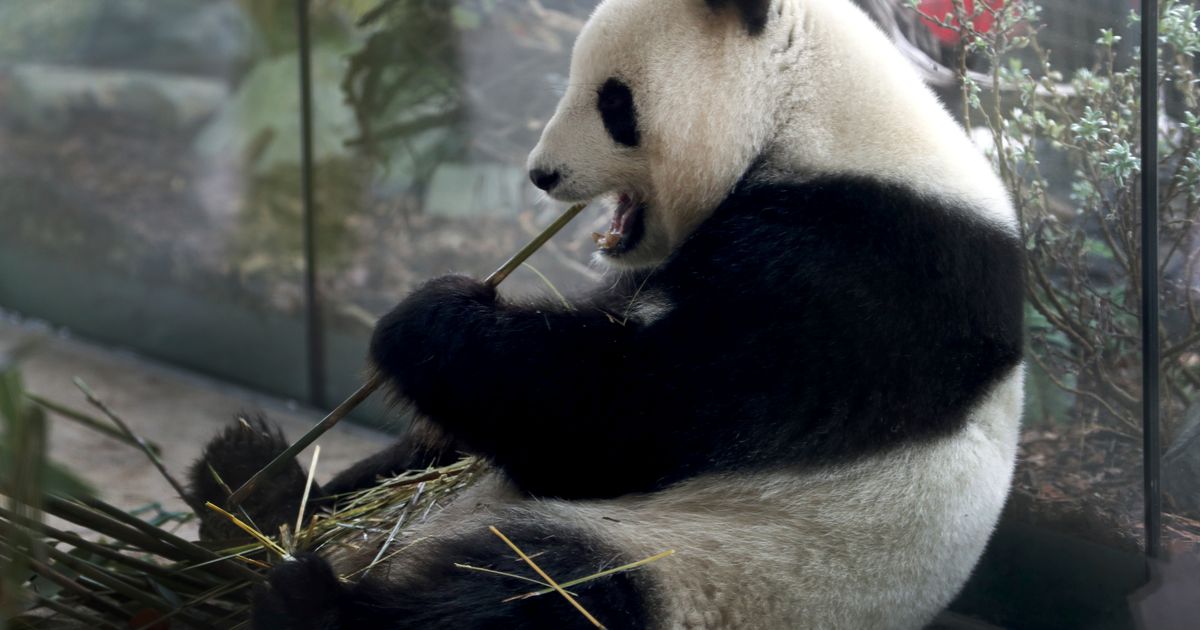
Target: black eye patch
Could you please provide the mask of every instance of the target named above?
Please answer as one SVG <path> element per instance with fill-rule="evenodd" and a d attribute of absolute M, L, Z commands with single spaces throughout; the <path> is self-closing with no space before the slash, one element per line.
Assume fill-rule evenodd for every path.
<path fill-rule="evenodd" d="M 637 126 L 637 119 L 632 92 L 626 84 L 616 78 L 609 78 L 598 91 L 597 106 L 606 129 L 615 142 L 630 147 L 636 147 L 639 143 L 639 134 Z"/>

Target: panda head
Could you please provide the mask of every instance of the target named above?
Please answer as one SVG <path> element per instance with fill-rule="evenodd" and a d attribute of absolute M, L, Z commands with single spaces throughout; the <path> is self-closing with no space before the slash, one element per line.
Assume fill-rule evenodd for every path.
<path fill-rule="evenodd" d="M 552 197 L 562 201 L 583 201 L 606 197 L 614 202 L 610 242 L 601 248 L 602 259 L 624 266 L 643 266 L 658 263 L 726 196 L 760 151 L 771 130 L 777 96 L 763 89 L 769 81 L 761 48 L 774 44 L 771 0 L 607 0 L 599 5 L 578 37 L 572 58 L 568 88 L 527 162 L 532 181 Z"/>
<path fill-rule="evenodd" d="M 575 44 L 568 88 L 528 162 L 531 180 L 555 199 L 580 202 L 608 196 L 616 202 L 610 232 L 601 249 L 601 260 L 627 267 L 652 266 L 665 258 L 721 203 L 752 167 L 755 182 L 797 181 L 824 175 L 851 175 L 889 181 L 950 201 L 1015 234 L 1017 219 L 1004 187 L 983 155 L 881 30 L 851 0 L 604 0 L 584 27 Z"/>

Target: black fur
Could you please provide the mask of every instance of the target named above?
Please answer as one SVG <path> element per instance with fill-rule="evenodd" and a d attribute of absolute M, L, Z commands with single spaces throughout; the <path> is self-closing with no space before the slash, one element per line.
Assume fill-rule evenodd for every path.
<path fill-rule="evenodd" d="M 455 563 L 505 572 L 541 581 L 539 577 L 499 539 L 485 529 L 470 536 L 414 548 L 412 554 L 420 554 L 420 560 L 388 577 L 370 575 L 352 585 L 340 583 L 325 560 L 315 555 L 303 555 L 272 570 L 267 584 L 255 596 L 254 625 L 255 630 L 510 630 L 564 630 L 590 628 L 591 624 L 560 595 L 553 593 L 507 603 L 503 600 L 539 589 L 537 585 L 522 580 L 455 567 Z M 536 563 L 559 582 L 585 576 L 631 561 L 584 533 L 524 524 L 501 525 L 500 529 L 525 552 L 536 557 Z M 615 574 L 569 588 L 581 605 L 609 628 L 649 628 L 647 599 L 654 590 L 646 576 L 635 571 Z M 389 568 L 380 566 L 375 571 L 385 573 Z"/>
<path fill-rule="evenodd" d="M 224 518 L 205 507 L 205 501 L 227 508 L 230 491 L 238 488 L 289 445 L 278 427 L 259 417 L 235 421 L 207 444 L 200 458 L 188 471 L 189 484 L 187 501 L 200 518 L 200 537 L 209 541 L 222 541 L 246 538 L 246 534 Z M 278 532 L 281 525 L 295 521 L 307 479 L 307 473 L 294 460 L 279 472 L 270 482 L 261 486 L 239 511 L 241 515 L 248 515 L 262 532 Z M 322 496 L 322 488 L 314 483 L 311 496 L 317 498 Z M 311 513 L 317 502 L 313 502 L 306 511 Z"/>
<path fill-rule="evenodd" d="M 635 101 L 632 92 L 627 84 L 615 78 L 609 78 L 597 92 L 597 106 L 606 129 L 615 142 L 630 147 L 637 147 L 640 141 Z"/>
<path fill-rule="evenodd" d="M 948 434 L 963 426 L 967 409 L 1020 360 L 1022 344 L 1022 249 L 1018 238 L 945 201 L 866 179 L 837 178 L 800 184 L 763 186 L 743 183 L 659 269 L 618 289 L 592 296 L 568 310 L 552 302 L 524 305 L 502 300 L 476 280 L 453 275 L 427 282 L 379 322 L 371 343 L 371 360 L 423 414 L 478 452 L 488 456 L 528 493 L 568 498 L 609 497 L 650 490 L 705 472 L 811 464 L 839 460 Z M 666 297 L 672 309 L 648 326 L 623 318 L 631 291 Z"/>
<path fill-rule="evenodd" d="M 724 6 L 732 5 L 737 9 L 750 35 L 757 36 L 765 29 L 769 16 L 770 0 L 705 0 L 712 10 L 721 10 Z"/>
<path fill-rule="evenodd" d="M 224 541 L 246 538 L 245 532 L 204 506 L 207 501 L 226 508 L 231 489 L 236 489 L 270 462 L 289 445 L 278 426 L 260 417 L 233 422 L 207 444 L 200 457 L 188 471 L 189 489 L 185 498 L 200 518 L 200 536 L 205 541 Z M 390 477 L 407 471 L 447 465 L 464 456 L 461 447 L 428 423 L 417 421 L 410 425 L 407 432 L 396 442 L 342 471 L 324 485 L 314 482 L 306 510 L 306 518 L 319 508 L 328 506 L 345 494 L 375 486 L 381 478 Z M 238 511 L 249 515 L 261 531 L 277 532 L 280 525 L 294 523 L 308 475 L 294 459 L 268 482 L 260 486 Z"/>

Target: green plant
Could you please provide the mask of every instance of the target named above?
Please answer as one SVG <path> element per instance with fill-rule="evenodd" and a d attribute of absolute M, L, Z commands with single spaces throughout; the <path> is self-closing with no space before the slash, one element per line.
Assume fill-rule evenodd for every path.
<path fill-rule="evenodd" d="M 17 366 L 18 360 L 29 346 L 20 346 L 10 351 L 0 350 L 0 493 L 6 500 L 3 507 L 16 518 L 34 522 L 41 519 L 42 498 L 48 493 L 75 496 L 87 496 L 91 490 L 70 473 L 48 461 L 46 455 L 46 419 L 42 409 L 31 404 L 27 400 Z M 0 520 L 0 628 L 4 627 L 5 621 L 26 607 L 28 593 L 23 587 L 31 572 L 30 564 L 44 557 L 41 542 L 26 529 L 13 526 L 12 520 Z"/>
<path fill-rule="evenodd" d="M 558 96 L 546 86 L 546 79 L 564 74 L 566 54 L 584 16 L 547 8 L 539 2 L 504 3 L 493 0 L 460 0 L 430 3 L 419 0 L 374 0 L 374 6 L 356 8 L 357 24 L 365 38 L 361 47 L 350 56 L 342 87 L 348 104 L 354 110 L 359 132 L 348 144 L 392 168 L 412 169 L 416 180 L 425 180 L 442 161 L 470 159 L 521 164 L 544 122 L 539 118 L 552 110 Z"/>

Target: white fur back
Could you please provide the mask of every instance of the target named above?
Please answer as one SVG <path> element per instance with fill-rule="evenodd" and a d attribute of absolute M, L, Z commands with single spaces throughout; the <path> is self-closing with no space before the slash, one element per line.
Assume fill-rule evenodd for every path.
<path fill-rule="evenodd" d="M 803 69 L 805 79 L 777 116 L 784 121 L 771 148 L 775 155 L 772 167 L 785 172 L 846 173 L 861 174 L 905 184 L 927 193 L 966 202 L 984 218 L 1015 233 L 1016 217 L 1007 193 L 988 160 L 885 35 L 850 0 L 776 0 L 783 3 L 781 20 L 793 22 L 801 39 L 795 59 L 785 55 L 780 63 Z M 779 72 L 780 81 L 789 82 L 787 69 Z"/>

